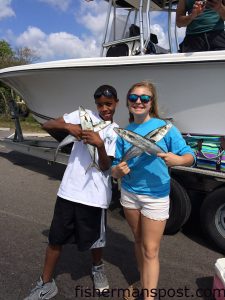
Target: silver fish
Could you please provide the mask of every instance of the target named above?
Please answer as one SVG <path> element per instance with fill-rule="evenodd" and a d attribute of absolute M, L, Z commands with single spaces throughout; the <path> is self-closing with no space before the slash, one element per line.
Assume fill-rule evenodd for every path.
<path fill-rule="evenodd" d="M 154 143 L 159 141 L 165 136 L 172 126 L 172 124 L 168 122 L 167 123 L 167 124 L 160 127 L 150 132 L 146 135 L 144 137 L 151 140 Z M 132 158 L 135 157 L 140 156 L 144 151 L 138 147 L 134 146 L 131 146 L 122 158 L 122 161 L 127 161 Z"/>
<path fill-rule="evenodd" d="M 156 143 L 138 134 L 131 131 L 120 128 L 114 128 L 114 130 L 117 134 L 130 143 L 135 146 L 141 149 L 143 153 L 144 151 L 146 154 L 157 155 L 157 153 L 165 153 L 165 151 L 160 147 L 155 144 Z"/>
<path fill-rule="evenodd" d="M 99 126 L 99 130 L 103 129 L 111 123 L 111 121 L 106 121 L 102 122 L 102 121 L 97 124 L 93 125 L 93 123 L 89 115 L 86 111 L 82 106 L 79 106 L 79 113 L 80 117 L 81 127 L 83 130 L 91 130 L 95 131 L 95 127 L 96 129 L 98 124 Z M 86 171 L 87 172 L 90 168 L 94 167 L 98 170 L 100 170 L 100 169 L 96 161 L 97 153 L 97 149 L 95 146 L 88 144 L 86 144 L 92 160 L 91 164 L 88 167 Z"/>
<path fill-rule="evenodd" d="M 79 113 L 81 125 L 82 130 L 93 130 L 94 127 L 93 126 L 92 120 L 90 117 L 90 116 L 82 106 L 79 106 Z M 99 170 L 99 167 L 97 163 L 96 162 L 96 147 L 92 145 L 88 144 L 86 144 L 87 147 L 92 160 L 91 164 L 88 167 L 86 171 L 86 172 L 92 167 L 94 167 Z"/>
<path fill-rule="evenodd" d="M 81 124 L 81 128 L 84 130 L 92 130 L 96 132 L 97 132 L 103 129 L 109 125 L 110 123 L 111 125 L 111 121 L 101 121 L 98 123 L 93 125 L 92 122 L 92 121 L 89 115 L 81 105 L 79 108 L 79 113 Z M 61 141 L 57 148 L 55 152 L 54 159 L 55 162 L 56 160 L 59 149 L 71 143 L 76 142 L 78 141 L 76 137 L 71 135 L 68 135 Z M 95 147 L 87 144 L 88 149 L 92 159 L 95 158 L 96 154 L 95 152 L 92 147 L 96 148 Z M 95 160 L 92 161 L 95 162 Z M 91 163 L 91 165 L 90 168 L 92 165 Z"/>
<path fill-rule="evenodd" d="M 59 149 L 73 142 L 74 142 L 78 141 L 76 137 L 71 135 L 67 135 L 59 144 L 57 147 L 57 148 L 54 155 L 54 161 L 55 163 L 58 153 Z"/>
<path fill-rule="evenodd" d="M 156 129 L 147 134 L 146 137 L 147 138 L 154 141 L 155 143 L 161 140 L 168 132 L 172 127 L 173 126 L 172 123 L 168 122 L 167 123 L 167 124 Z"/>

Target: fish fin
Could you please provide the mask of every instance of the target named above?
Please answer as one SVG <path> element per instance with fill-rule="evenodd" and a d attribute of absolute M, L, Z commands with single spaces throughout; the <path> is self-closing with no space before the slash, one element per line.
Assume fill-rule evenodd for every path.
<path fill-rule="evenodd" d="M 111 124 L 113 122 L 109 121 L 101 121 L 98 123 L 93 125 L 93 128 L 94 132 L 98 132 L 100 131 Z"/>
<path fill-rule="evenodd" d="M 65 144 L 62 146 L 61 147 L 61 142 L 56 149 L 54 156 L 54 158 L 53 162 L 55 162 L 59 151 L 60 149 L 61 148 L 62 148 L 72 143 L 78 142 L 78 141 L 74 136 L 74 140 L 69 142 L 70 143 Z"/>
<path fill-rule="evenodd" d="M 85 175 L 89 170 L 90 169 L 94 167 L 99 171 L 101 171 L 101 170 L 96 162 L 91 162 L 87 169 L 86 168 Z"/>
<path fill-rule="evenodd" d="M 60 144 L 59 144 L 55 152 L 53 162 L 56 162 L 56 159 L 60 148 Z"/>
<path fill-rule="evenodd" d="M 53 162 L 55 162 L 58 154 L 59 148 L 58 146 L 55 152 Z"/>
<path fill-rule="evenodd" d="M 150 156 L 152 156 L 152 154 L 146 151 L 145 152 L 146 154 Z"/>
<path fill-rule="evenodd" d="M 157 142 L 152 138 L 148 138 L 149 141 L 155 144 Z"/>

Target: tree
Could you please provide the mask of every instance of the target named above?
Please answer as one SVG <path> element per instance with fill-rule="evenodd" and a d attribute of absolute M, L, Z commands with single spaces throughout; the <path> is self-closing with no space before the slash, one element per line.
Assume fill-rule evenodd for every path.
<path fill-rule="evenodd" d="M 39 58 L 34 50 L 31 49 L 27 47 L 17 48 L 16 50 L 12 50 L 12 49 L 8 42 L 4 41 L 5 40 L 0 40 L 0 69 L 2 68 L 14 66 L 18 65 L 29 64 L 34 62 L 38 60 Z"/>
<path fill-rule="evenodd" d="M 27 47 L 23 47 L 25 48 L 20 48 L 16 49 L 15 54 L 15 58 L 17 61 L 19 66 L 20 65 L 25 64 L 29 64 L 33 63 L 39 59 L 39 57 L 37 56 L 35 51 Z"/>
<path fill-rule="evenodd" d="M 1 40 L 0 41 L 0 57 L 11 56 L 13 56 L 13 52 L 9 44 L 10 43 L 5 42 L 7 41 Z"/>
<path fill-rule="evenodd" d="M 0 40 L 0 68 L 8 67 L 9 66 L 13 65 L 13 58 L 14 54 L 13 51 L 10 46 L 6 41 L 2 40 Z"/>
<path fill-rule="evenodd" d="M 29 64 L 34 62 L 40 58 L 37 56 L 35 51 L 27 47 L 21 48 L 19 48 L 15 50 L 12 49 L 9 43 L 4 40 L 0 40 L 0 69 L 19 65 Z M 7 105 L 9 99 L 13 97 L 13 99 L 19 102 L 23 102 L 20 96 L 16 95 L 14 91 L 10 88 L 0 82 L 0 114 L 9 115 L 9 109 Z"/>

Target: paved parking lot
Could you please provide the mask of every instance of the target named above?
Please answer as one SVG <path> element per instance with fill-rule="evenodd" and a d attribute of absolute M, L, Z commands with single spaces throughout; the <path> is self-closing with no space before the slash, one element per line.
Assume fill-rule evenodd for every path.
<path fill-rule="evenodd" d="M 49 227 L 52 216 L 56 193 L 65 168 L 60 165 L 48 165 L 46 161 L 8 150 L 0 146 L 0 226 L 1 230 L 0 241 L 1 254 L 0 259 L 0 300 L 23 300 L 41 274 Z M 212 299 L 210 293 L 214 271 L 214 262 L 223 255 L 213 248 L 201 237 L 200 233 L 195 234 L 179 233 L 173 236 L 164 236 L 161 248 L 161 270 L 159 286 L 162 294 L 167 294 L 160 299 Z M 122 299 L 122 294 L 118 292 L 119 288 L 123 289 L 139 279 L 135 264 L 132 236 L 128 227 L 118 208 L 109 210 L 108 219 L 108 241 L 104 257 L 111 288 L 111 294 L 99 297 L 109 299 Z M 85 295 L 85 291 L 92 290 L 92 282 L 90 276 L 90 257 L 88 252 L 82 253 L 78 252 L 75 246 L 70 245 L 65 247 L 57 268 L 55 274 L 56 281 L 59 288 L 59 293 L 54 299 L 58 300 L 77 299 L 97 299 L 92 295 Z"/>

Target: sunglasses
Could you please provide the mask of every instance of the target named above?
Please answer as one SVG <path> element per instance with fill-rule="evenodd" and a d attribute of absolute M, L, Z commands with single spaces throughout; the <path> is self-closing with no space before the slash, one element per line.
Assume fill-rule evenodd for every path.
<path fill-rule="evenodd" d="M 131 102 L 136 102 L 138 99 L 139 97 L 142 103 L 147 103 L 151 100 L 152 96 L 148 95 L 143 95 L 145 94 L 141 95 L 133 94 L 129 94 L 128 96 L 128 100 Z"/>
<path fill-rule="evenodd" d="M 94 94 L 94 98 L 96 99 L 102 97 L 100 96 L 104 96 L 108 98 L 117 98 L 117 95 L 112 91 L 108 89 L 107 89 L 103 91 L 98 91 Z"/>

